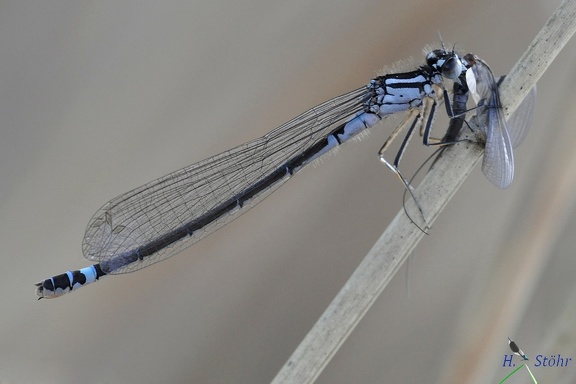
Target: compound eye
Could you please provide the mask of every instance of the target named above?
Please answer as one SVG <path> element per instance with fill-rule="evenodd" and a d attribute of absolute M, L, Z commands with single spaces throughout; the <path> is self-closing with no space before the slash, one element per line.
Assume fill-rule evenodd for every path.
<path fill-rule="evenodd" d="M 458 78 L 463 70 L 463 66 L 461 62 L 458 57 L 455 55 L 445 61 L 441 66 L 441 72 L 443 77 L 454 80 Z"/>
<path fill-rule="evenodd" d="M 458 78 L 462 72 L 462 63 L 458 57 L 459 56 L 453 56 L 447 60 L 441 67 L 442 75 L 447 78 L 453 80 Z"/>

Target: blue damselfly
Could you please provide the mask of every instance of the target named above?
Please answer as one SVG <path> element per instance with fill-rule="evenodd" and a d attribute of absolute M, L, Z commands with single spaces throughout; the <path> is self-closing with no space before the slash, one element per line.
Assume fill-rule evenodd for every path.
<path fill-rule="evenodd" d="M 262 200 L 301 169 L 329 151 L 349 140 L 363 130 L 373 127 L 388 115 L 408 110 L 408 117 L 391 135 L 380 151 L 381 160 L 398 176 L 410 191 L 410 185 L 400 172 L 398 167 L 406 146 L 416 127 L 422 127 L 424 145 L 430 145 L 430 133 L 440 91 L 447 97 L 444 88 L 444 79 L 460 82 L 468 68 L 456 53 L 443 49 L 432 50 L 426 56 L 426 64 L 408 72 L 387 74 L 372 79 L 366 87 L 359 88 L 334 98 L 311 109 L 273 130 L 262 137 L 174 172 L 112 199 L 96 212 L 88 224 L 82 246 L 84 257 L 99 263 L 80 270 L 70 271 L 37 283 L 37 295 L 41 298 L 54 298 L 93 282 L 106 275 L 133 272 L 174 255 L 228 223 Z M 410 126 L 393 163 L 384 160 L 383 152 L 405 126 Z"/>

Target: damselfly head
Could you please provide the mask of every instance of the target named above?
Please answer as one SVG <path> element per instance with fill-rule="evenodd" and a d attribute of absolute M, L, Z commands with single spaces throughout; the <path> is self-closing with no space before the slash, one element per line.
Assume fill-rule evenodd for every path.
<path fill-rule="evenodd" d="M 443 49 L 436 49 L 426 54 L 426 63 L 433 68 L 434 68 L 445 78 L 453 80 L 459 79 L 458 78 L 464 69 L 464 65 L 458 56 L 453 50 L 449 52 Z"/>
<path fill-rule="evenodd" d="M 427 54 L 426 59 L 428 65 L 434 68 L 444 77 L 452 80 L 456 80 L 460 75 L 464 67 L 462 62 L 458 56 L 453 50 L 449 52 L 443 49 L 437 49 L 432 51 Z"/>

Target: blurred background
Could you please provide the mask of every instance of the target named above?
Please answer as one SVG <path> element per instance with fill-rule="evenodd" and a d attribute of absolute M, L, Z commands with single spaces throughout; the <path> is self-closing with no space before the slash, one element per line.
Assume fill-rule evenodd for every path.
<path fill-rule="evenodd" d="M 85 226 L 94 212 L 111 198 L 165 174 L 262 135 L 314 105 L 366 83 L 381 67 L 410 58 L 419 65 L 426 44 L 439 44 L 438 34 L 463 52 L 473 52 L 487 61 L 497 75 L 508 72 L 559 4 L 560 0 L 458 1 L 333 1 L 196 0 L 192 1 L 13 1 L 0 4 L 0 238 L 2 267 L 0 285 L 0 383 L 269 383 L 402 206 L 403 185 L 378 161 L 377 152 L 396 123 L 393 119 L 378 127 L 365 139 L 348 145 L 305 170 L 247 214 L 174 258 L 132 274 L 113 276 L 60 299 L 36 301 L 33 283 L 68 270 L 88 266 L 80 248 Z M 576 170 L 574 145 L 576 40 L 570 42 L 538 83 L 538 101 L 532 133 L 516 152 L 516 178 L 510 190 L 497 190 L 476 168 L 414 253 L 408 272 L 403 267 L 318 379 L 317 383 L 497 383 L 513 370 L 502 365 L 509 335 L 535 363 L 535 355 L 575 357 L 576 246 L 574 205 Z M 539 382 L 574 383 L 576 360 L 568 368 L 531 368 Z M 401 168 L 410 175 L 432 151 L 414 139 Z M 506 383 L 531 381 L 524 369 Z M 448 120 L 439 117 L 434 126 L 439 137 Z"/>

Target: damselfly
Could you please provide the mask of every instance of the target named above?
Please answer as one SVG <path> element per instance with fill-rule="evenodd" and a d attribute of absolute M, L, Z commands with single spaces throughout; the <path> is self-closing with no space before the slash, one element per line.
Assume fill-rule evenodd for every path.
<path fill-rule="evenodd" d="M 170 174 L 117 197 L 105 204 L 89 221 L 83 241 L 83 253 L 86 258 L 100 263 L 78 270 L 70 271 L 37 283 L 37 295 L 41 298 L 57 297 L 97 280 L 104 275 L 127 273 L 146 267 L 175 254 L 228 223 L 263 199 L 306 165 L 355 136 L 360 132 L 375 125 L 386 116 L 401 111 L 410 111 L 409 115 L 382 148 L 381 154 L 402 128 L 412 122 L 394 162 L 390 163 L 380 157 L 409 188 L 408 183 L 399 172 L 398 166 L 407 143 L 418 125 L 424 127 L 424 143 L 428 144 L 431 127 L 437 103 L 437 93 L 435 88 L 444 89 L 443 79 L 457 80 L 466 69 L 456 52 L 439 49 L 428 52 L 425 64 L 413 71 L 379 76 L 371 80 L 368 85 L 334 98 L 311 109 L 259 138 Z"/>

